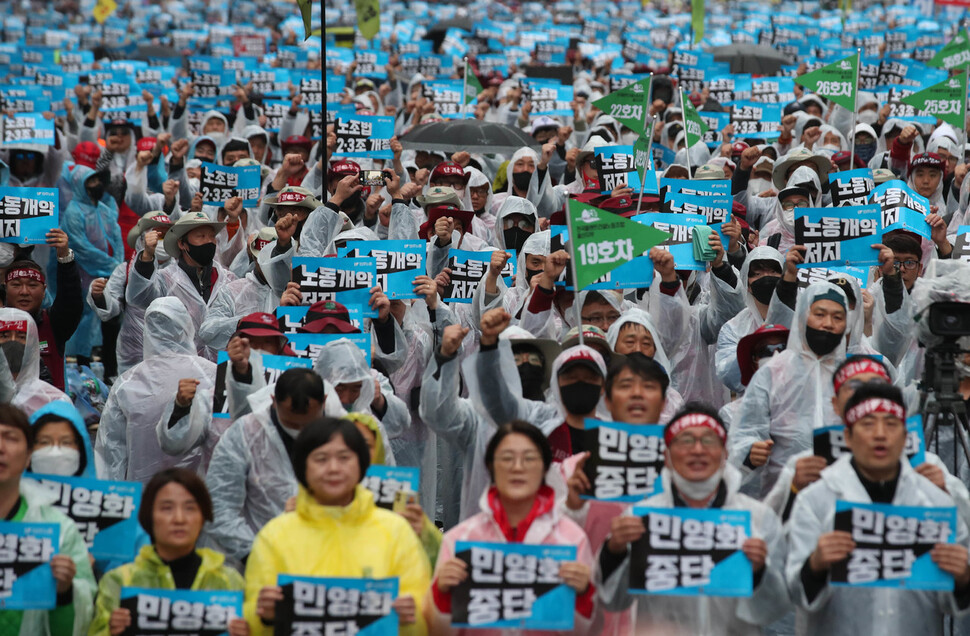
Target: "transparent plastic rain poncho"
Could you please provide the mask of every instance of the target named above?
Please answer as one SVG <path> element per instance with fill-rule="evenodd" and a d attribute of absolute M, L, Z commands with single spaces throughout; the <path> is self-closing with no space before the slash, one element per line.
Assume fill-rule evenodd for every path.
<path fill-rule="evenodd" d="M 500 209 L 506 198 L 514 196 L 512 186 L 513 180 L 512 176 L 515 163 L 522 157 L 531 157 L 536 168 L 531 177 L 526 197 L 535 207 L 540 217 L 547 218 L 557 211 L 548 168 L 545 172 L 540 182 L 538 165 L 540 158 L 534 149 L 523 147 L 516 151 L 509 160 L 506 169 L 506 175 L 508 186 L 508 192 L 495 194 L 493 198 L 492 207 L 489 211 L 497 215 L 497 210 Z"/>
<path fill-rule="evenodd" d="M 11 393 L 10 387 L 13 387 L 11 403 L 21 409 L 29 416 L 42 407 L 55 400 L 70 401 L 66 394 L 39 378 L 40 370 L 40 351 L 37 326 L 30 314 L 20 310 L 11 308 L 0 308 L 0 323 L 25 321 L 27 326 L 26 343 L 21 368 L 15 380 L 9 381 L 12 374 L 2 353 L 0 355 L 3 360 L 0 370 L 0 383 L 6 384 L 7 390 L 0 393 Z"/>
<path fill-rule="evenodd" d="M 274 313 L 279 304 L 283 290 L 276 290 L 268 284 L 261 282 L 255 272 L 250 272 L 243 278 L 237 279 L 220 288 L 218 292 L 211 298 L 206 316 L 199 330 L 199 337 L 208 346 L 216 350 L 224 350 L 237 327 L 239 320 L 252 313 Z M 273 242 L 263 249 L 272 249 Z M 277 255 L 277 260 L 284 257 Z"/>
<path fill-rule="evenodd" d="M 197 470 L 201 459 L 201 450 L 197 449 L 181 457 L 171 457 L 162 451 L 156 435 L 156 425 L 165 409 L 174 401 L 180 379 L 193 378 L 200 382 L 196 395 L 211 394 L 217 365 L 196 355 L 194 326 L 181 301 L 173 297 L 162 297 L 152 302 L 145 313 L 144 360 L 121 375 L 112 386 L 102 417 L 95 444 L 95 463 L 98 475 L 102 479 L 146 482 L 159 470 L 175 466 Z"/>
<path fill-rule="evenodd" d="M 766 223 L 760 234 L 760 245 L 768 245 L 768 241 L 774 234 L 780 234 L 781 238 L 777 248 L 780 253 L 785 254 L 790 247 L 794 245 L 794 210 L 788 212 L 784 211 L 778 198 L 776 197 L 771 199 L 774 209 L 774 217 Z M 815 170 L 807 166 L 799 166 L 791 175 L 786 183 L 786 187 L 793 187 L 804 184 L 808 184 L 818 193 L 816 197 L 810 199 L 810 207 L 821 207 L 821 189 L 819 177 Z"/>
<path fill-rule="evenodd" d="M 535 232 L 526 239 L 521 250 L 517 254 L 517 268 L 513 287 L 509 288 L 500 276 L 496 284 L 498 295 L 490 303 L 486 303 L 485 285 L 480 283 L 473 297 L 473 322 L 479 324 L 482 316 L 491 308 L 502 307 L 515 317 L 521 308 L 530 291 L 526 273 L 526 255 L 531 254 L 545 257 L 550 254 L 551 234 L 549 230 Z M 496 239 L 500 249 L 504 249 L 504 239 L 500 231 L 503 217 L 511 212 L 504 214 L 499 214 L 496 224 L 497 232 Z M 523 204 L 525 208 L 530 207 Z"/>
<path fill-rule="evenodd" d="M 741 269 L 739 278 L 741 286 L 745 289 L 744 294 L 745 308 L 725 324 L 718 335 L 715 362 L 718 378 L 729 390 L 740 393 L 744 390 L 741 380 L 741 372 L 737 360 L 737 346 L 742 338 L 752 333 L 764 324 L 780 324 L 786 327 L 790 325 L 792 311 L 773 294 L 767 317 L 763 320 L 753 296 L 747 290 L 747 283 L 751 266 L 756 261 L 772 261 L 779 266 L 780 272 L 784 270 L 784 258 L 778 250 L 767 246 L 759 246 L 749 253 Z"/>
<path fill-rule="evenodd" d="M 753 376 L 742 399 L 741 416 L 731 427 L 727 446 L 731 463 L 750 479 L 760 479 L 762 497 L 769 492 L 787 459 L 793 455 L 812 448 L 812 436 L 815 429 L 840 422 L 831 407 L 833 371 L 845 357 L 847 341 L 851 340 L 850 321 L 846 323 L 847 333 L 834 350 L 821 358 L 810 350 L 805 340 L 806 320 L 815 298 L 833 290 L 848 306 L 843 290 L 830 283 L 820 282 L 811 285 L 799 294 L 786 350 L 763 364 Z M 767 464 L 753 471 L 744 464 L 752 444 L 770 439 L 775 441 Z"/>

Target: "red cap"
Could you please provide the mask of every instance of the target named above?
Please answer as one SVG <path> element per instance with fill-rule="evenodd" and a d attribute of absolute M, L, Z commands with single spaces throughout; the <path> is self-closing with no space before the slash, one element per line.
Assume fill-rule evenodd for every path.
<path fill-rule="evenodd" d="M 153 150 L 158 140 L 154 137 L 143 137 L 137 141 L 136 147 L 137 151 L 148 151 Z"/>
<path fill-rule="evenodd" d="M 433 228 L 436 221 L 442 217 L 449 217 L 460 221 L 462 225 L 462 234 L 471 232 L 471 225 L 474 218 L 474 212 L 465 210 L 461 210 L 448 205 L 434 206 L 428 210 L 428 221 L 421 225 L 419 232 L 419 236 L 426 236 L 429 228 Z"/>
<path fill-rule="evenodd" d="M 299 146 L 311 151 L 313 144 L 309 138 L 299 135 L 292 135 L 283 140 L 280 144 L 280 147 L 285 149 L 288 146 Z"/>
<path fill-rule="evenodd" d="M 100 146 L 93 142 L 86 141 L 78 143 L 72 152 L 72 156 L 76 164 L 82 165 L 94 169 L 100 156 L 101 150 Z"/>
<path fill-rule="evenodd" d="M 731 151 L 731 157 L 734 158 L 740 156 L 746 149 L 750 147 L 748 144 L 742 141 L 737 141 L 732 144 Z"/>
<path fill-rule="evenodd" d="M 939 169 L 941 172 L 945 171 L 945 162 L 939 154 L 931 152 L 925 152 L 913 156 L 910 163 L 910 171 L 914 171 L 917 167 L 927 167 Z"/>
<path fill-rule="evenodd" d="M 466 185 L 470 177 L 470 173 L 466 174 L 463 168 L 458 164 L 452 161 L 444 161 L 437 164 L 430 175 L 429 183 L 435 183 L 437 178 L 456 177 L 461 178 Z"/>
<path fill-rule="evenodd" d="M 328 179 L 335 177 L 339 177 L 342 178 L 351 175 L 359 174 L 361 170 L 359 165 L 356 162 L 345 159 L 340 160 L 332 163 L 331 162 L 328 173 Z"/>
<path fill-rule="evenodd" d="M 752 355 L 757 346 L 773 335 L 782 335 L 787 338 L 789 330 L 783 326 L 779 325 L 768 324 L 760 327 L 755 331 L 742 338 L 739 342 L 737 348 L 737 358 L 739 366 L 741 370 L 741 383 L 746 386 L 756 371 L 752 361 Z"/>
<path fill-rule="evenodd" d="M 641 201 L 638 195 L 617 196 L 604 199 L 597 206 L 603 209 L 612 212 L 624 217 L 629 218 L 641 212 L 649 212 L 655 209 L 649 206 L 660 203 L 660 198 L 656 195 L 644 193 Z"/>
<path fill-rule="evenodd" d="M 831 159 L 832 163 L 838 165 L 844 163 L 848 163 L 851 153 L 848 151 L 840 151 L 833 154 Z M 866 163 L 856 154 L 854 157 L 854 168 L 866 168 Z"/>
<path fill-rule="evenodd" d="M 297 329 L 302 333 L 324 333 L 325 327 L 334 327 L 338 333 L 357 333 L 361 332 L 350 321 L 349 313 L 345 306 L 338 302 L 329 300 L 327 301 L 319 301 L 310 306 L 305 317 L 303 326 Z"/>
<path fill-rule="evenodd" d="M 249 336 L 258 337 L 285 337 L 284 333 L 280 330 L 277 319 L 271 313 L 262 313 L 258 312 L 247 315 L 238 322 L 236 333 Z"/>
<path fill-rule="evenodd" d="M 702 101 L 702 96 L 698 93 L 692 93 L 688 98 L 694 107 L 698 107 Z"/>

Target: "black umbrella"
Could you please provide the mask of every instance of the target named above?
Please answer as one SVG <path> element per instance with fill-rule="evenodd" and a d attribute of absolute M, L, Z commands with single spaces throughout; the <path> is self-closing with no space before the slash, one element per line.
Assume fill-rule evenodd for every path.
<path fill-rule="evenodd" d="M 737 43 L 712 49 L 715 61 L 729 62 L 731 73 L 747 73 L 763 75 L 771 75 L 779 71 L 783 65 L 788 65 L 792 63 L 788 56 L 770 46 L 745 43 Z"/>
<path fill-rule="evenodd" d="M 528 146 L 537 150 L 541 147 L 536 140 L 522 130 L 503 124 L 470 118 L 427 122 L 416 126 L 399 138 L 404 149 L 424 150 L 449 154 L 458 151 L 486 154 L 503 154 L 510 155 L 523 146 Z"/>

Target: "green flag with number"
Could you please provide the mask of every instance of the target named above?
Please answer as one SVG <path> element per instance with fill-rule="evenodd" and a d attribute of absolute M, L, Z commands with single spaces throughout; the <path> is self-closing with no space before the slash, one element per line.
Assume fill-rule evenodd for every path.
<path fill-rule="evenodd" d="M 947 70 L 967 64 L 970 60 L 970 38 L 965 30 L 960 30 L 953 39 L 941 48 L 939 52 L 927 63 L 928 66 L 945 69 Z"/>
<path fill-rule="evenodd" d="M 683 113 L 685 125 L 685 134 L 687 147 L 690 148 L 696 143 L 702 139 L 704 135 L 709 129 L 697 112 L 689 98 L 683 99 Z"/>
<path fill-rule="evenodd" d="M 641 134 L 633 145 L 634 167 L 642 181 L 645 177 L 645 173 L 650 169 L 651 164 L 650 151 L 650 147 L 648 139 Z"/>
<path fill-rule="evenodd" d="M 470 63 L 466 62 L 465 75 L 465 89 L 464 104 L 466 105 L 475 101 L 480 93 L 482 93 L 484 89 L 476 76 L 472 73 Z"/>
<path fill-rule="evenodd" d="M 656 229 L 651 226 L 641 224 L 618 215 L 571 199 L 569 203 L 570 226 L 572 234 L 569 238 L 571 258 L 575 259 L 576 291 L 582 290 L 614 269 L 649 251 L 653 247 L 662 243 L 671 236 L 667 233 Z"/>
<path fill-rule="evenodd" d="M 649 110 L 649 102 L 651 77 L 647 77 L 609 94 L 593 102 L 593 105 L 600 109 L 603 113 L 616 119 L 623 125 L 640 134 L 644 134 L 645 117 Z"/>
<path fill-rule="evenodd" d="M 927 115 L 936 117 L 960 129 L 964 128 L 966 115 L 967 77 L 965 71 L 960 73 L 939 83 L 900 99 L 901 103 L 913 106 Z"/>
<path fill-rule="evenodd" d="M 357 17 L 358 28 L 362 36 L 366 39 L 370 40 L 380 31 L 380 9 L 379 0 L 354 0 Z"/>
<path fill-rule="evenodd" d="M 822 67 L 816 70 L 794 78 L 795 83 L 801 85 L 820 96 L 828 99 L 851 111 L 855 110 L 857 88 L 856 84 L 858 63 L 858 55 L 854 55 Z"/>

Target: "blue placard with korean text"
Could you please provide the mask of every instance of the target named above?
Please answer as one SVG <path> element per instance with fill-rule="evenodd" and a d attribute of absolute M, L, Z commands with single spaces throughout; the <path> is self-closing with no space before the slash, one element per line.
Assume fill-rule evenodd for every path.
<path fill-rule="evenodd" d="M 274 623 L 277 634 L 355 634 L 361 636 L 397 636 L 399 629 L 399 616 L 392 606 L 399 593 L 399 578 L 380 579 L 313 577 L 278 574 L 277 585 L 283 589 L 283 600 L 278 602 Z"/>
<path fill-rule="evenodd" d="M 371 366 L 371 343 L 372 337 L 369 332 L 344 334 L 339 333 L 315 334 L 287 334 L 288 344 L 297 357 L 315 360 L 320 350 L 329 343 L 342 339 L 346 339 L 359 348 L 363 353 L 368 366 Z"/>
<path fill-rule="evenodd" d="M 751 597 L 753 590 L 753 575 L 751 563 L 741 550 L 744 541 L 751 536 L 751 512 L 743 510 L 639 507 L 633 506 L 632 514 L 643 518 L 645 534 L 631 545 L 629 592 L 635 594 L 700 596 Z"/>
<path fill-rule="evenodd" d="M 111 481 L 82 477 L 73 477 L 26 473 L 51 491 L 58 498 L 50 504 L 74 521 L 92 556 L 97 560 L 133 560 L 137 551 L 139 530 L 138 513 L 141 501 L 142 484 L 137 482 Z"/>
<path fill-rule="evenodd" d="M 56 585 L 50 565 L 51 558 L 59 552 L 60 526 L 55 523 L 31 523 L 7 521 L 0 521 L 0 597 L 0 610 L 50 610 L 56 607 Z"/>
<path fill-rule="evenodd" d="M 120 593 L 120 608 L 129 610 L 132 622 L 123 634 L 165 634 L 169 636 L 228 636 L 228 623 L 235 618 L 242 618 L 243 591 L 173 590 L 124 586 Z"/>
<path fill-rule="evenodd" d="M 311 305 L 316 302 L 326 300 L 334 300 L 345 305 L 357 305 L 362 307 L 364 317 L 376 318 L 377 314 L 370 306 L 370 289 L 376 285 L 377 261 L 372 258 L 293 257 L 292 262 L 292 280 L 300 284 L 303 302 Z"/>
<path fill-rule="evenodd" d="M 395 240 L 382 240 L 380 241 L 350 241 L 345 247 L 338 249 L 338 257 L 367 257 L 374 258 L 376 262 L 376 282 L 390 299 L 415 299 L 421 297 L 414 290 L 414 277 L 425 274 L 425 259 L 427 247 L 427 241 Z"/>
<path fill-rule="evenodd" d="M 637 222 L 652 226 L 671 235 L 669 239 L 658 247 L 668 250 L 673 256 L 676 269 L 702 271 L 706 268 L 706 264 L 695 260 L 693 254 L 693 227 L 697 225 L 704 225 L 708 222 L 706 216 L 676 213 L 645 213 L 631 217 Z"/>
<path fill-rule="evenodd" d="M 365 476 L 361 483 L 366 488 L 373 494 L 375 504 L 379 507 L 391 510 L 393 507 L 395 496 L 398 491 L 406 491 L 417 493 L 420 487 L 420 469 L 416 467 L 376 465 L 372 463 L 368 468 Z"/>
<path fill-rule="evenodd" d="M 212 418 L 226 420 L 231 419 L 228 401 L 227 386 L 227 377 L 231 371 L 228 353 L 224 351 L 218 351 L 217 358 L 216 376 L 213 394 Z M 252 354 L 260 356 L 265 381 L 268 386 L 275 383 L 281 373 L 291 368 L 312 368 L 312 360 L 307 358 L 281 355 L 273 355 L 253 349 Z"/>
<path fill-rule="evenodd" d="M 55 130 L 53 118 L 48 119 L 38 112 L 30 113 L 17 113 L 10 117 L 3 117 L 0 126 L 2 130 L 2 145 L 12 147 L 23 144 L 36 144 L 50 146 L 55 145 Z"/>
<path fill-rule="evenodd" d="M 280 306 L 276 308 L 275 313 L 278 320 L 280 329 L 286 334 L 292 334 L 299 333 L 299 329 L 307 323 L 306 318 L 309 308 L 308 304 L 298 306 Z M 350 324 L 359 330 L 362 330 L 364 325 L 362 313 L 362 308 L 358 306 L 352 305 L 350 306 L 345 306 Z"/>
<path fill-rule="evenodd" d="M 583 468 L 592 488 L 581 498 L 615 502 L 638 502 L 661 491 L 662 487 L 659 476 L 664 464 L 664 454 L 663 425 L 648 425 L 610 422 L 587 418 L 584 422 L 585 429 L 597 431 L 597 440 Z"/>
<path fill-rule="evenodd" d="M 881 211 L 878 205 L 872 204 L 863 206 L 850 206 L 838 208 L 794 208 L 794 226 L 795 244 L 806 246 L 805 261 L 797 266 L 801 268 L 833 265 L 847 265 L 859 267 L 878 265 L 878 251 L 870 246 L 882 243 Z"/>
<path fill-rule="evenodd" d="M 337 138 L 337 147 L 332 156 L 339 157 L 367 157 L 373 159 L 393 159 L 393 153 L 390 147 L 390 140 L 394 133 L 394 121 L 392 117 L 355 115 L 349 118 L 337 118 L 334 125 Z"/>
<path fill-rule="evenodd" d="M 56 188 L 33 188 L 0 186 L 0 242 L 40 245 L 46 244 L 46 233 L 59 225 L 59 196 Z"/>
<path fill-rule="evenodd" d="M 258 205 L 261 186 L 261 174 L 259 165 L 234 167 L 202 162 L 199 189 L 203 197 L 203 205 L 222 205 L 231 198 L 236 197 L 242 198 L 244 207 L 254 207 Z"/>
<path fill-rule="evenodd" d="M 881 221 L 884 232 L 900 229 L 915 233 L 928 241 L 931 240 L 931 228 L 924 218 L 931 213 L 931 205 L 929 199 L 918 194 L 903 181 L 899 180 L 890 180 L 873 189 L 869 202 L 879 205 L 881 212 Z"/>
<path fill-rule="evenodd" d="M 956 507 L 939 508 L 836 501 L 834 529 L 851 533 L 855 547 L 847 559 L 833 564 L 830 571 L 830 583 L 836 586 L 881 587 L 900 589 L 950 591 L 954 589 L 953 577 L 938 567 L 931 559 L 930 551 L 938 543 L 954 543 L 957 529 Z"/>
<path fill-rule="evenodd" d="M 476 290 L 486 275 L 490 264 L 493 251 L 489 250 L 476 251 L 449 249 L 448 267 L 451 271 L 449 284 L 441 298 L 445 302 L 466 304 L 471 303 Z M 507 287 L 512 287 L 512 278 L 516 272 L 517 263 L 515 250 L 506 250 L 510 255 L 501 274 L 503 280 Z"/>
<path fill-rule="evenodd" d="M 559 569 L 562 563 L 576 561 L 576 546 L 556 545 L 531 545 L 516 543 L 494 543 L 459 541 L 455 543 L 455 557 L 467 563 L 468 578 L 452 590 L 452 627 L 539 630 L 573 630 L 574 624 L 575 590 L 564 584 L 559 576 Z"/>
<path fill-rule="evenodd" d="M 615 189 L 624 185 L 633 189 L 634 193 L 638 193 L 641 186 L 641 180 L 634 164 L 634 153 L 632 145 L 614 145 L 595 147 L 594 154 L 596 160 L 594 164 L 597 172 L 601 193 L 608 194 Z"/>

